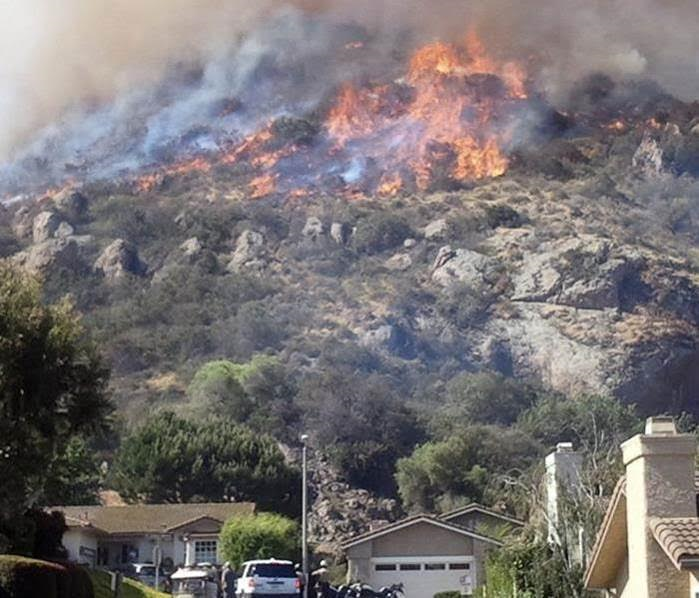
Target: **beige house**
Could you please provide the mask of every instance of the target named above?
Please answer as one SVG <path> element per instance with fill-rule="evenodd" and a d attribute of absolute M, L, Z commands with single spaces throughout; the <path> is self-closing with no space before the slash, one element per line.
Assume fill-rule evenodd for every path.
<path fill-rule="evenodd" d="M 63 543 L 72 561 L 116 570 L 127 568 L 130 563 L 142 563 L 153 562 L 154 547 L 160 547 L 163 562 L 173 565 L 190 564 L 206 562 L 220 563 L 218 536 L 225 521 L 235 515 L 253 514 L 256 509 L 254 503 L 205 503 L 201 504 L 169 504 L 147 505 L 52 507 L 51 511 L 61 511 L 64 515 L 68 529 L 63 538 Z"/>
<path fill-rule="evenodd" d="M 499 541 L 488 535 L 489 531 L 504 528 L 521 528 L 522 522 L 476 504 L 472 504 L 438 517 L 423 514 L 410 517 L 350 539 L 343 546 L 348 562 L 348 581 L 353 582 L 358 580 L 377 588 L 395 583 L 404 583 L 406 598 L 431 598 L 435 593 L 443 591 L 456 591 L 469 596 L 482 581 L 485 559 L 488 550 L 501 545 Z"/>
<path fill-rule="evenodd" d="M 695 465 L 697 454 L 696 436 L 689 434 L 679 434 L 672 420 L 664 417 L 648 419 L 644 433 L 631 438 L 622 445 L 623 459 L 626 471 L 615 490 L 601 527 L 586 575 L 586 588 L 593 590 L 602 590 L 609 596 L 628 598 L 699 598 L 699 519 L 697 515 L 697 495 Z"/>

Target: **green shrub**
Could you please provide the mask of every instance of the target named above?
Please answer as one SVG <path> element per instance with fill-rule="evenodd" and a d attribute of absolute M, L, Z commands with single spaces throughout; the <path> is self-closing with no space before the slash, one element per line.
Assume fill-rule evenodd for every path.
<path fill-rule="evenodd" d="M 0 588 L 7 594 L 8 598 L 64 598 L 64 594 L 58 594 L 59 579 L 65 575 L 65 569 L 61 566 L 43 561 L 16 556 L 9 555 L 0 557 Z M 61 581 L 61 586 L 65 587 Z"/>
<path fill-rule="evenodd" d="M 440 592 L 436 594 L 435 594 L 433 598 L 461 598 L 461 596 L 460 592 L 454 591 L 448 591 L 446 592 Z"/>
<path fill-rule="evenodd" d="M 412 232 L 409 225 L 401 218 L 391 213 L 382 213 L 377 215 L 369 215 L 358 223 L 354 239 L 355 248 L 361 253 L 374 254 L 394 248 L 402 244 L 405 239 L 411 236 Z"/>
<path fill-rule="evenodd" d="M 261 513 L 256 515 L 236 516 L 227 521 L 221 532 L 220 540 L 222 555 L 238 569 L 244 561 L 259 558 L 277 558 L 295 560 L 298 556 L 299 546 L 298 525 L 292 520 L 279 515 L 268 513 Z"/>

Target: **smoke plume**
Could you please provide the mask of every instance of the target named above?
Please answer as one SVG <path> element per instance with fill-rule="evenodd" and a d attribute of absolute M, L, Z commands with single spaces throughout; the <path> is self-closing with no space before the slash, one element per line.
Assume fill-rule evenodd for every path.
<path fill-rule="evenodd" d="M 74 159 L 98 142 L 106 154 L 108 139 L 145 131 L 135 150 L 109 166 L 115 170 L 156 158 L 168 141 L 197 125 L 213 101 L 246 95 L 249 104 L 265 105 L 265 116 L 313 108 L 324 92 L 346 79 L 369 77 L 380 68 L 389 71 L 401 45 L 437 38 L 458 39 L 471 29 L 477 30 L 491 52 L 528 59 L 537 67 L 531 73 L 552 102 L 564 103 L 571 86 L 584 75 L 600 71 L 619 78 L 651 78 L 682 99 L 699 97 L 699 74 L 695 66 L 699 48 L 699 29 L 695 0 L 455 0 L 255 0 L 0 0 L 0 161 L 15 161 L 40 154 L 59 137 L 64 147 L 58 161 Z M 372 53 L 355 60 L 334 60 L 327 50 L 353 23 L 372 38 Z M 255 125 L 246 114 L 231 116 L 223 132 L 239 131 Z M 275 69 L 275 81 L 265 81 L 265 69 Z M 216 140 L 200 138 L 196 141 L 203 147 Z"/>

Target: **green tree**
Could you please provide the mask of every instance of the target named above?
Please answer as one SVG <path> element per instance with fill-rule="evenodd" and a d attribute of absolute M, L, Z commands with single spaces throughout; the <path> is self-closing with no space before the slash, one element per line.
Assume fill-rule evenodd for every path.
<path fill-rule="evenodd" d="M 227 521 L 220 534 L 220 543 L 222 555 L 238 569 L 245 560 L 272 558 L 296 560 L 299 552 L 299 536 L 297 524 L 292 520 L 276 514 L 266 513 L 260 513 L 256 515 L 240 516 L 234 517 Z"/>
<path fill-rule="evenodd" d="M 108 375 L 94 344 L 87 339 L 85 331 L 71 306 L 65 302 L 55 305 L 45 305 L 42 301 L 39 281 L 3 261 L 0 265 L 0 481 L 0 544 L 11 544 L 28 541 L 23 532 L 14 533 L 21 525 L 21 516 L 30 507 L 44 499 L 46 486 L 52 475 L 51 467 L 72 437 L 83 434 L 88 435 L 103 429 L 111 407 L 105 393 Z"/>
<path fill-rule="evenodd" d="M 483 501 L 489 487 L 496 475 L 528 468 L 541 455 L 541 447 L 528 436 L 519 431 L 488 426 L 473 426 L 444 441 L 427 443 L 417 448 L 412 455 L 398 461 L 396 477 L 399 493 L 405 507 L 411 511 L 444 511 L 457 505 L 473 501 Z"/>
<path fill-rule="evenodd" d="M 397 459 L 408 454 L 425 437 L 414 414 L 397 396 L 386 378 L 378 375 L 362 376 L 348 372 L 332 371 L 309 377 L 301 384 L 300 399 L 305 410 L 307 429 L 314 431 L 317 443 L 335 466 L 353 483 L 383 494 L 395 494 L 394 472 Z"/>
<path fill-rule="evenodd" d="M 204 418 L 212 413 L 223 414 L 240 423 L 246 423 L 249 427 L 264 433 L 269 433 L 283 440 L 291 440 L 292 429 L 300 416 L 294 404 L 295 388 L 286 370 L 277 358 L 263 355 L 256 355 L 248 363 L 240 364 L 225 360 L 213 361 L 202 366 L 195 375 L 188 389 L 189 408 L 196 417 Z"/>
<path fill-rule="evenodd" d="M 440 408 L 434 411 L 430 426 L 435 436 L 444 438 L 456 433 L 458 429 L 475 423 L 507 425 L 514 423 L 522 412 L 535 404 L 538 398 L 538 391 L 532 386 L 492 372 L 459 374 L 447 383 L 443 397 L 440 397 Z"/>
<path fill-rule="evenodd" d="M 101 474 L 98 460 L 88 441 L 83 436 L 72 436 L 56 456 L 49 467 L 50 474 L 46 481 L 44 492 L 45 498 L 43 502 L 47 504 L 58 505 L 84 505 L 99 504 L 98 493 L 101 482 Z"/>
<path fill-rule="evenodd" d="M 300 484 L 298 472 L 286 464 L 284 457 L 274 440 L 268 436 L 258 434 L 225 418 L 212 418 L 203 422 L 194 422 L 183 419 L 170 412 L 156 413 L 125 438 L 116 456 L 112 482 L 127 500 L 170 503 L 201 501 L 253 501 L 263 508 L 290 514 L 297 513 Z"/>

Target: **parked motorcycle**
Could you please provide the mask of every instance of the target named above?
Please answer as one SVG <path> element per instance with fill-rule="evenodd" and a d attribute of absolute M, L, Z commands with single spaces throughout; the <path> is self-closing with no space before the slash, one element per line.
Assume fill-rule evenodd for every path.
<path fill-rule="evenodd" d="M 349 586 L 340 586 L 336 588 L 330 588 L 331 598 L 402 598 L 404 594 L 404 588 L 403 584 L 393 584 L 392 586 L 380 588 L 377 592 L 370 586 L 360 583 Z"/>

